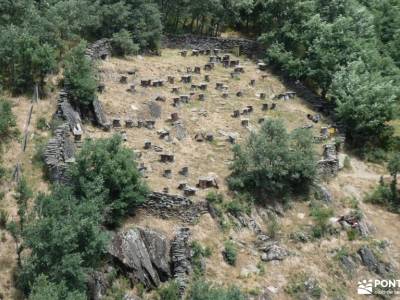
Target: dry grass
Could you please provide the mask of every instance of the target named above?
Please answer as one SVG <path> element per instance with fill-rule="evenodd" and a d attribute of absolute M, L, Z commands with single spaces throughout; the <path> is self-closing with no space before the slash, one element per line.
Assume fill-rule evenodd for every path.
<path fill-rule="evenodd" d="M 259 100 L 257 94 L 266 91 L 269 105 L 274 94 L 286 91 L 286 87 L 277 78 L 270 74 L 263 80 L 254 63 L 241 57 L 245 71 L 240 80 L 230 79 L 229 70 L 218 65 L 210 74 L 211 79 L 204 103 L 196 100 L 178 109 L 171 105 L 173 96 L 170 92 L 171 85 L 167 83 L 163 88 L 140 88 L 140 79 L 166 79 L 166 75 L 173 75 L 177 79 L 186 72 L 186 67 L 202 66 L 206 63 L 207 57 L 179 57 L 177 50 L 165 49 L 161 57 L 134 57 L 124 60 L 114 58 L 100 64 L 100 69 L 107 90 L 100 97 L 110 118 L 115 117 L 139 116 L 148 114 L 146 103 L 157 95 L 166 95 L 166 103 L 159 103 L 162 107 L 161 119 L 156 120 L 156 130 L 141 128 L 125 129 L 128 137 L 127 146 L 142 151 L 141 161 L 149 168 L 148 181 L 151 188 L 159 191 L 168 186 L 171 193 L 181 193 L 176 188 L 180 180 L 187 180 L 190 185 L 195 185 L 198 178 L 211 172 L 218 175 L 221 191 L 229 201 L 229 194 L 224 180 L 229 174 L 229 164 L 232 158 L 231 146 L 219 132 L 236 132 L 240 134 L 239 142 L 243 142 L 250 130 L 241 126 L 240 119 L 235 119 L 230 116 L 233 110 L 252 105 L 255 111 L 250 115 L 250 129 L 258 129 L 258 119 L 263 116 L 270 118 L 281 117 L 291 131 L 307 123 L 306 114 L 314 113 L 299 97 L 289 101 L 278 101 L 277 111 L 261 112 L 263 100 Z M 260 262 L 259 254 L 252 245 L 256 236 L 246 229 L 223 232 L 209 215 L 204 215 L 197 224 L 190 226 L 193 238 L 212 248 L 212 256 L 207 259 L 206 278 L 224 284 L 235 284 L 248 291 L 262 290 L 268 287 L 277 288 L 276 299 L 290 299 L 284 290 L 292 276 L 301 270 L 317 277 L 324 289 L 329 291 L 334 287 L 345 289 L 348 299 L 358 299 L 355 293 L 357 280 L 372 277 L 363 267 L 350 279 L 343 273 L 334 257 L 337 250 L 344 246 L 354 252 L 362 244 L 370 241 L 357 240 L 349 242 L 344 232 L 339 236 L 307 243 L 296 243 L 289 238 L 290 233 L 312 225 L 307 202 L 295 203 L 283 218 L 278 218 L 281 225 L 280 241 L 294 254 L 281 262 L 264 263 L 265 273 L 253 274 L 245 278 L 241 275 L 241 271 Z M 368 218 L 375 226 L 375 237 L 392 241 L 387 252 L 392 261 L 400 261 L 400 241 L 397 235 L 400 229 L 399 216 L 362 202 L 363 195 L 375 185 L 384 171 L 382 167 L 351 158 L 352 169 L 342 171 L 338 177 L 327 183 L 335 199 L 333 206 L 337 216 L 350 210 L 349 204 L 341 199 L 356 197 Z M 31 162 L 35 151 L 33 140 L 39 137 L 48 138 L 48 133 L 39 132 L 35 128 L 37 118 L 44 115 L 48 121 L 55 110 L 56 94 L 35 106 L 32 122 L 30 142 L 26 153 L 21 153 L 18 141 L 10 143 L 4 157 L 5 165 L 10 168 L 18 161 L 22 161 L 24 173 L 36 192 L 48 190 L 47 183 L 43 179 L 41 169 Z M 15 251 L 11 237 L 4 232 L 5 240 L 0 240 L 0 290 L 6 299 L 20 299 L 13 285 L 13 273 L 15 266 Z M 182 225 L 176 220 L 163 220 L 140 211 L 135 216 L 127 219 L 122 229 L 134 226 L 147 226 L 164 233 L 168 238 L 172 238 L 176 229 Z M 158 138 L 157 130 L 172 127 L 168 121 L 170 114 L 177 111 L 188 132 L 188 137 L 181 141 L 174 139 L 171 143 Z M 30 103 L 26 98 L 12 98 L 15 105 L 13 109 L 18 117 L 18 127 L 23 131 Z M 232 267 L 224 262 L 222 252 L 226 239 L 231 239 L 237 243 L 238 255 L 236 266 Z M 146 139 L 175 155 L 176 161 L 171 164 L 159 163 L 159 153 L 142 148 Z M 0 207 L 7 209 L 11 217 L 16 217 L 16 206 L 13 197 L 13 185 L 9 181 L 2 188 L 7 194 Z M 194 135 L 199 131 L 213 132 L 217 141 L 211 143 L 194 141 Z M 85 137 L 108 137 L 117 131 L 113 129 L 109 134 L 86 124 Z M 214 90 L 216 81 L 229 85 L 229 98 L 223 99 L 219 91 Z M 119 84 L 119 77 L 134 69 L 138 70 L 136 76 L 129 76 L 129 85 Z M 178 171 L 184 166 L 188 166 L 190 175 L 187 179 L 178 175 Z M 162 171 L 167 168 L 172 169 L 173 179 L 162 178 Z M 312 128 L 315 135 L 319 133 L 320 127 L 327 125 L 327 119 Z M 137 84 L 137 93 L 133 95 L 125 91 L 132 84 Z M 194 83 L 203 82 L 204 70 L 200 75 L 194 75 Z M 184 88 L 181 94 L 189 94 L 191 87 L 176 83 Z M 200 190 L 196 198 L 203 198 L 210 190 Z M 260 214 L 254 213 L 254 217 L 265 227 Z M 245 93 L 241 99 L 235 96 L 237 90 L 241 90 Z M 208 111 L 206 118 L 198 113 L 201 109 Z M 257 86 L 253 87 L 248 84 L 254 77 Z M 330 292 L 323 298 L 332 299 Z"/>
<path fill-rule="evenodd" d="M 213 71 L 205 73 L 210 75 L 211 81 L 206 92 L 206 101 L 202 102 L 195 99 L 188 104 L 178 108 L 172 106 L 173 95 L 170 91 L 173 85 L 166 83 L 165 87 L 159 88 L 140 88 L 140 79 L 166 79 L 167 75 L 173 75 L 177 81 L 186 71 L 186 67 L 203 66 L 207 61 L 207 56 L 182 58 L 176 50 L 165 49 L 161 57 L 135 57 L 124 60 L 114 58 L 100 64 L 101 75 L 106 86 L 106 91 L 100 97 L 110 118 L 118 116 L 123 119 L 127 117 L 139 117 L 148 115 L 147 103 L 158 95 L 164 95 L 167 99 L 166 103 L 158 102 L 162 107 L 161 119 L 156 120 L 156 130 L 149 130 L 144 128 L 126 129 L 128 140 L 125 145 L 142 151 L 142 160 L 149 169 L 148 181 L 152 189 L 160 191 L 167 186 L 172 193 L 177 193 L 178 182 L 186 179 L 178 175 L 178 171 L 184 166 L 188 166 L 190 175 L 188 179 L 188 184 L 194 186 L 197 182 L 198 177 L 213 173 L 218 175 L 221 189 L 226 192 L 224 180 L 229 174 L 229 164 L 232 158 L 231 150 L 232 146 L 221 132 L 235 132 L 239 134 L 239 142 L 243 142 L 250 130 L 259 128 L 258 119 L 262 117 L 273 118 L 278 117 L 283 119 L 290 130 L 294 129 L 307 123 L 306 114 L 312 112 L 304 105 L 302 100 L 298 98 L 288 101 L 278 101 L 277 110 L 265 112 L 261 110 L 261 103 L 271 103 L 273 95 L 286 91 L 285 86 L 275 77 L 270 74 L 265 79 L 261 79 L 261 75 L 266 73 L 258 70 L 253 62 L 242 57 L 240 59 L 245 71 L 240 80 L 230 78 L 231 69 L 226 69 L 219 65 Z M 160 139 L 156 131 L 163 129 L 172 129 L 169 120 L 172 112 L 178 112 L 180 118 L 188 132 L 188 137 L 181 141 L 174 139 L 170 143 Z M 145 140 L 151 141 L 153 145 L 161 146 L 165 151 L 173 153 L 176 159 L 175 163 L 167 165 L 159 162 L 159 153 L 142 149 Z M 249 129 L 241 126 L 240 118 L 236 119 L 230 117 L 234 109 L 242 109 L 248 105 L 253 105 L 254 111 L 250 116 L 250 124 Z M 214 134 L 215 141 L 211 143 L 207 142 L 198 143 L 193 138 L 198 131 L 210 132 Z M 223 99 L 220 92 L 215 89 L 216 82 L 221 82 L 229 87 L 229 98 Z M 129 76 L 128 85 L 119 84 L 120 75 L 127 75 L 128 70 L 137 70 L 136 75 Z M 106 133 L 94 128 L 89 128 L 89 136 L 106 137 L 116 131 Z M 190 84 L 182 84 L 176 81 L 175 85 L 182 87 L 181 94 L 190 94 Z M 162 178 L 162 172 L 167 168 L 172 169 L 173 179 Z M 193 84 L 203 82 L 205 71 L 200 75 L 193 75 Z M 130 84 L 136 84 L 137 92 L 133 95 L 126 91 Z M 268 100 L 260 100 L 258 96 L 259 92 L 266 92 Z M 236 91 L 243 90 L 244 96 L 240 98 L 236 97 Z M 317 135 L 323 123 L 319 123 L 314 130 Z M 250 79 L 257 79 L 254 87 L 249 85 Z M 203 198 L 208 191 L 199 191 L 198 195 Z M 206 111 L 208 116 L 202 116 L 200 111 Z M 194 91 L 197 95 L 201 91 Z"/>

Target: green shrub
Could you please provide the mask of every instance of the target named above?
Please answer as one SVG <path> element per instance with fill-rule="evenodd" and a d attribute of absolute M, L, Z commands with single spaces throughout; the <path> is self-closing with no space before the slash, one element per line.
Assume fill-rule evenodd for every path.
<path fill-rule="evenodd" d="M 333 209 L 316 204 L 314 204 L 311 209 L 311 215 L 313 219 L 315 224 L 313 228 L 313 236 L 316 238 L 320 238 L 327 234 L 328 233 L 330 228 L 329 224 L 329 220 L 333 215 Z"/>
<path fill-rule="evenodd" d="M 206 200 L 211 203 L 216 204 L 220 204 L 222 203 L 224 199 L 223 200 L 223 195 L 222 193 L 218 193 L 214 191 L 210 191 L 206 196 Z"/>
<path fill-rule="evenodd" d="M 43 117 L 39 117 L 36 122 L 36 128 L 39 130 L 46 130 L 48 126 L 46 119 Z"/>
<path fill-rule="evenodd" d="M 5 229 L 7 225 L 8 221 L 8 218 L 9 216 L 7 211 L 3 209 L 0 209 L 0 227 L 1 229 Z"/>
<path fill-rule="evenodd" d="M 2 182 L 2 180 L 6 177 L 7 171 L 7 169 L 0 164 L 0 182 Z"/>
<path fill-rule="evenodd" d="M 233 200 L 225 204 L 225 210 L 234 216 L 239 218 L 240 214 L 244 213 L 244 209 L 245 211 L 243 204 L 237 199 L 233 199 Z"/>
<path fill-rule="evenodd" d="M 203 247 L 198 241 L 193 241 L 191 245 L 192 251 L 192 263 L 195 275 L 203 275 L 204 272 L 202 262 L 203 258 L 211 256 L 212 252 L 211 248 L 207 247 Z"/>
<path fill-rule="evenodd" d="M 294 299 L 320 299 L 322 295 L 322 289 L 319 284 L 317 280 L 313 278 L 309 278 L 308 274 L 302 273 L 298 273 L 291 277 L 288 284 L 284 290 Z"/>
<path fill-rule="evenodd" d="M 193 300 L 244 300 L 246 299 L 245 295 L 241 292 L 239 288 L 232 286 L 226 288 L 216 285 L 210 283 L 202 280 L 196 280 L 193 284 L 189 292 L 188 299 Z"/>
<path fill-rule="evenodd" d="M 12 109 L 11 102 L 7 100 L 0 98 L 0 144 L 4 141 L 14 136 L 19 132 L 16 128 L 16 118 L 12 111 Z"/>
<path fill-rule="evenodd" d="M 245 145 L 235 145 L 234 152 L 234 161 L 231 167 L 232 173 L 228 180 L 229 185 L 231 189 L 249 193 L 259 201 L 264 202 L 268 200 L 266 195 L 276 199 L 284 199 L 286 195 L 294 193 L 306 192 L 312 183 L 316 173 L 316 157 L 313 149 L 312 136 L 309 131 L 302 129 L 297 129 L 289 134 L 286 129 L 282 121 L 278 120 L 270 119 L 263 123 L 259 133 L 251 133 Z"/>
<path fill-rule="evenodd" d="M 162 300 L 180 300 L 181 298 L 179 292 L 179 287 L 176 281 L 174 280 L 171 281 L 162 287 L 158 290 L 159 299 Z"/>
<path fill-rule="evenodd" d="M 343 168 L 347 170 L 351 170 L 352 168 L 351 161 L 349 157 L 350 156 L 346 156 L 343 163 Z"/>
<path fill-rule="evenodd" d="M 113 51 L 116 55 L 121 56 L 136 54 L 139 50 L 139 46 L 133 42 L 133 38 L 131 33 L 128 31 L 124 29 L 122 29 L 122 30 L 118 32 L 113 34 L 111 42 L 112 43 Z"/>
<path fill-rule="evenodd" d="M 346 231 L 347 235 L 349 241 L 353 241 L 357 239 L 359 234 L 359 232 L 355 229 L 352 228 Z"/>
<path fill-rule="evenodd" d="M 270 214 L 269 217 L 267 225 L 267 233 L 271 238 L 275 238 L 278 236 L 280 229 L 280 224 L 276 215 L 274 214 Z"/>
<path fill-rule="evenodd" d="M 234 266 L 236 264 L 237 254 L 237 250 L 236 246 L 233 242 L 229 241 L 226 241 L 225 244 L 225 248 L 223 253 L 225 261 L 230 265 Z"/>

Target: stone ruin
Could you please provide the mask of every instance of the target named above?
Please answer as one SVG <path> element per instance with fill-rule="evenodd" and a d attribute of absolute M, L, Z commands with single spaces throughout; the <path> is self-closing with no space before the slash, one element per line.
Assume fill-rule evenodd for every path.
<path fill-rule="evenodd" d="M 296 93 L 292 91 L 287 91 L 287 92 L 276 95 L 275 95 L 273 99 L 276 100 L 276 99 L 281 100 L 279 99 L 288 100 L 294 98 L 296 95 Z"/>
<path fill-rule="evenodd" d="M 78 112 L 74 110 L 74 109 L 71 105 L 68 100 L 68 93 L 66 89 L 60 91 L 58 100 L 57 107 L 56 117 L 66 120 L 75 138 L 75 140 L 80 140 L 83 132 L 82 122 Z"/>
<path fill-rule="evenodd" d="M 63 124 L 56 128 L 54 132 L 54 137 L 50 139 L 44 150 L 44 159 L 48 172 L 51 181 L 58 183 L 67 183 L 69 179 L 67 174 L 68 164 L 75 162 L 74 158 L 75 148 L 73 143 L 70 138 L 70 129 L 68 124 Z"/>
<path fill-rule="evenodd" d="M 216 176 L 210 175 L 211 176 L 200 177 L 198 180 L 198 182 L 197 187 L 202 189 L 213 188 L 219 188 L 218 183 Z"/>
<path fill-rule="evenodd" d="M 333 143 L 324 145 L 323 159 L 319 160 L 317 166 L 318 172 L 321 176 L 326 177 L 332 177 L 336 176 L 339 170 L 339 161 L 336 149 L 336 147 Z"/>
<path fill-rule="evenodd" d="M 175 237 L 171 243 L 171 256 L 172 264 L 173 276 L 176 281 L 178 285 L 179 291 L 180 296 L 182 297 L 184 293 L 189 282 L 189 276 L 192 272 L 191 259 L 190 236 L 191 236 L 189 228 L 184 227 L 178 229 Z"/>
<path fill-rule="evenodd" d="M 220 52 L 228 52 L 234 49 L 239 49 L 240 54 L 244 54 L 250 57 L 262 55 L 264 51 L 263 47 L 257 41 L 246 39 L 221 38 L 217 37 L 198 36 L 192 35 L 183 35 L 175 36 L 169 35 L 171 36 L 165 36 L 163 40 L 163 46 L 167 48 L 184 49 L 192 49 L 203 50 L 206 55 L 212 54 L 211 53 L 210 49 L 214 49 L 214 55 L 219 55 Z"/>
<path fill-rule="evenodd" d="M 179 220 L 184 223 L 191 224 L 195 223 L 200 217 L 202 215 L 208 212 L 208 202 L 204 201 L 196 202 L 195 203 L 187 197 L 177 195 L 173 195 L 165 193 L 152 192 L 149 196 L 147 201 L 139 206 L 139 208 L 143 209 L 147 212 L 153 215 L 166 219 L 174 218 Z"/>
<path fill-rule="evenodd" d="M 109 39 L 104 38 L 97 41 L 89 45 L 88 46 L 86 50 L 86 56 L 90 58 L 92 60 L 97 60 L 101 59 L 104 60 L 111 56 L 112 48 Z"/>

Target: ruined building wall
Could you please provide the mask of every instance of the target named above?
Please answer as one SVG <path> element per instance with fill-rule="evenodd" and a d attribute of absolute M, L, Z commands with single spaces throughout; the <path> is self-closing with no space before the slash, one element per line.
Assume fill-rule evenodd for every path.
<path fill-rule="evenodd" d="M 244 54 L 250 57 L 257 57 L 264 53 L 264 49 L 261 44 L 254 40 L 244 39 L 223 38 L 215 37 L 200 36 L 190 35 L 182 35 L 176 36 L 170 35 L 163 38 L 163 47 L 168 48 L 191 49 L 219 49 L 223 51 L 230 51 L 235 48 L 239 47 L 240 51 L 240 54 Z"/>

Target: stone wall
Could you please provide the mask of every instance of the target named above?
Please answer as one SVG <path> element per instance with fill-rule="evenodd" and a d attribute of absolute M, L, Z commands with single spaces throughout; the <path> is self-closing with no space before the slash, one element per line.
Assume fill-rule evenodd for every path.
<path fill-rule="evenodd" d="M 73 143 L 70 138 L 70 130 L 68 125 L 66 123 L 56 128 L 54 132 L 54 137 L 50 139 L 44 151 L 44 158 L 46 166 L 48 170 L 51 181 L 59 183 L 65 183 L 69 180 L 66 172 L 68 167 L 68 164 L 74 162 L 74 156 L 75 148 Z"/>
<path fill-rule="evenodd" d="M 149 196 L 147 201 L 139 207 L 152 214 L 166 219 L 169 218 L 176 218 L 186 223 L 193 223 L 203 214 L 208 213 L 208 202 L 204 201 L 194 203 L 188 198 L 182 196 L 166 194 L 164 193 L 153 192 Z"/>
<path fill-rule="evenodd" d="M 87 57 L 88 57 L 92 60 L 96 60 L 100 59 L 105 60 L 105 59 L 110 57 L 111 55 L 112 50 L 110 42 L 110 40 L 105 38 L 94 42 L 87 47 L 86 52 Z"/>
<path fill-rule="evenodd" d="M 320 176 L 325 177 L 335 177 L 337 174 L 339 170 L 339 160 L 337 155 L 336 146 L 333 144 L 325 144 L 324 147 L 323 159 L 319 160 L 318 162 L 317 169 Z"/>
<path fill-rule="evenodd" d="M 260 43 L 254 40 L 244 39 L 223 38 L 215 37 L 200 36 L 190 35 L 181 35 L 177 36 L 165 36 L 162 43 L 164 48 L 194 49 L 204 50 L 211 49 L 220 49 L 223 51 L 230 51 L 235 48 L 239 47 L 240 51 L 240 54 L 244 54 L 250 57 L 257 57 L 263 54 L 264 50 Z"/>

